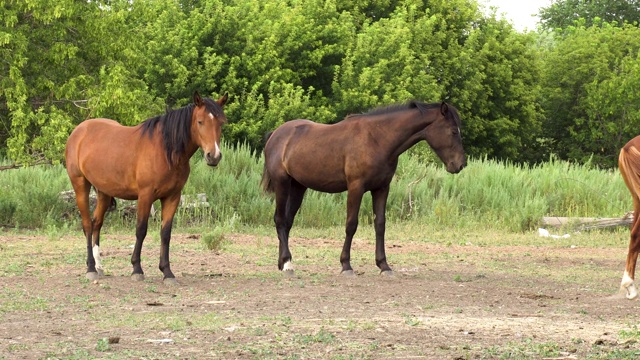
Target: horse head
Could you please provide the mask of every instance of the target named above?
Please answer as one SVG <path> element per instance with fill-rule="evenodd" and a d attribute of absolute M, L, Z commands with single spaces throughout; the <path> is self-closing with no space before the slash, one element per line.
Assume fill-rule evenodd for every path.
<path fill-rule="evenodd" d="M 457 110 L 452 106 L 442 101 L 438 114 L 433 122 L 427 127 L 426 140 L 446 166 L 447 171 L 454 174 L 460 172 L 466 165 L 466 158 L 464 149 L 462 143 L 460 128 L 460 120 Z"/>
<path fill-rule="evenodd" d="M 222 129 L 222 124 L 226 123 L 226 117 L 222 109 L 228 99 L 228 94 L 225 93 L 221 98 L 216 101 L 206 98 L 202 98 L 196 91 L 193 96 L 194 109 L 192 115 L 191 138 L 203 150 L 205 159 L 209 166 L 216 166 L 222 158 L 222 154 L 220 148 L 220 141 Z"/>

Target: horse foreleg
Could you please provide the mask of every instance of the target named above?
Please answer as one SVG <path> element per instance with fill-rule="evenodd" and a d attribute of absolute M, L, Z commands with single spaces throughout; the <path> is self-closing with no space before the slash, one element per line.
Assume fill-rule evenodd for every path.
<path fill-rule="evenodd" d="M 349 276 L 354 275 L 353 269 L 350 264 L 350 253 L 353 237 L 356 232 L 358 225 L 358 221 L 359 211 L 364 191 L 359 187 L 355 188 L 349 188 L 347 196 L 347 217 L 345 231 L 345 240 L 340 258 L 342 269 L 341 274 Z"/>
<path fill-rule="evenodd" d="M 376 239 L 375 260 L 377 265 L 381 271 L 381 274 L 391 275 L 392 271 L 388 264 L 386 259 L 384 237 L 385 239 L 386 209 L 386 205 L 389 192 L 389 186 L 385 187 L 374 191 L 372 191 L 373 209 L 375 218 L 374 219 L 374 224 Z"/>
<path fill-rule="evenodd" d="M 635 270 L 638 256 L 640 252 L 640 221 L 638 221 L 638 215 L 633 214 L 635 218 L 634 220 L 631 231 L 629 247 L 626 262 L 625 272 L 621 282 L 621 287 L 626 293 L 626 297 L 629 299 L 635 299 L 638 295 L 634 282 Z"/>
<path fill-rule="evenodd" d="M 131 276 L 133 280 L 140 281 L 144 280 L 144 273 L 141 266 L 141 251 L 143 243 L 147 233 L 148 225 L 148 219 L 153 199 L 139 196 L 138 200 L 137 209 L 136 237 L 136 241 L 131 259 L 131 262 L 133 267 L 133 271 Z"/>
<path fill-rule="evenodd" d="M 76 199 L 76 203 L 80 213 L 83 232 L 86 238 L 87 252 L 87 262 L 86 260 L 87 270 L 86 277 L 90 280 L 98 280 L 98 274 L 96 270 L 96 264 L 92 248 L 92 235 L 93 223 L 90 212 L 89 200 L 89 196 L 91 185 L 83 176 L 72 174 L 71 167 L 69 164 L 69 177 L 75 192 Z"/>
<path fill-rule="evenodd" d="M 164 274 L 163 282 L 168 285 L 173 285 L 177 284 L 175 277 L 170 268 L 169 254 L 170 242 L 173 218 L 180 201 L 180 192 L 177 195 L 161 199 L 162 213 L 161 238 L 161 246 L 159 268 Z"/>
<path fill-rule="evenodd" d="M 97 204 L 93 214 L 92 223 L 92 252 L 95 262 L 95 266 L 98 277 L 103 276 L 104 272 L 100 255 L 100 233 L 103 223 L 105 214 L 111 204 L 112 197 L 104 193 L 97 191 Z"/>

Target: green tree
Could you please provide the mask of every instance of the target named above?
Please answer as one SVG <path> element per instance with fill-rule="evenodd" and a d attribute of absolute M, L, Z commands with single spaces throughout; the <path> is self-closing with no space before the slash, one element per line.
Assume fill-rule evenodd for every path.
<path fill-rule="evenodd" d="M 338 120 L 349 113 L 360 112 L 382 105 L 414 99 L 433 101 L 439 101 L 443 91 L 431 69 L 431 55 L 440 48 L 431 41 L 425 41 L 430 35 L 434 35 L 435 27 L 431 21 L 420 21 L 420 25 L 413 24 L 409 21 L 416 16 L 414 9 L 410 7 L 398 8 L 390 19 L 383 19 L 371 24 L 366 23 L 347 52 L 342 64 L 336 71 L 333 90 L 338 116 Z"/>
<path fill-rule="evenodd" d="M 585 19 L 584 25 L 588 27 L 599 21 L 604 21 L 610 23 L 616 22 L 619 26 L 626 22 L 631 24 L 635 23 L 637 25 L 640 21 L 640 0 L 555 0 L 550 6 L 541 8 L 539 14 L 540 20 L 542 27 L 546 29 L 565 28 L 574 25 L 576 20 Z"/>
<path fill-rule="evenodd" d="M 135 38 L 128 30 L 126 23 L 129 12 L 127 1 L 110 1 L 106 3 L 65 0 L 54 2 L 33 0 L 11 1 L 4 0 L 0 5 L 3 16 L 0 26 L 0 50 L 3 60 L 0 65 L 0 120 L 4 126 L 8 156 L 16 162 L 29 163 L 40 160 L 59 161 L 63 158 L 63 151 L 67 136 L 73 127 L 82 120 L 91 117 L 135 118 L 147 113 L 150 108 L 158 108 L 147 92 L 144 82 L 131 80 L 133 64 L 137 63 L 137 52 L 128 50 Z"/>
<path fill-rule="evenodd" d="M 286 120 L 305 117 L 322 122 L 332 121 L 336 117 L 327 98 L 331 96 L 331 84 L 334 68 L 340 64 L 349 41 L 355 31 L 353 18 L 347 13 L 338 13 L 334 1 L 313 0 L 294 2 L 275 0 L 264 2 L 238 0 L 219 8 L 203 7 L 202 12 L 209 13 L 220 12 L 219 23 L 204 39 L 202 46 L 206 49 L 203 55 L 205 81 L 211 87 L 214 83 L 232 95 L 233 101 L 224 108 L 231 123 L 225 127 L 225 137 L 230 142 L 247 141 L 255 148 L 262 148 L 262 136 Z"/>
<path fill-rule="evenodd" d="M 533 34 L 525 35 L 518 33 L 506 21 L 482 17 L 474 2 L 458 1 L 430 1 L 426 8 L 415 2 L 408 2 L 398 8 L 389 19 L 381 19 L 373 23 L 365 23 L 337 72 L 334 82 L 334 95 L 339 118 L 350 112 L 361 111 L 377 106 L 414 99 L 431 102 L 448 101 L 460 109 L 463 122 L 463 140 L 470 155 L 526 161 L 540 158 L 539 138 L 542 118 L 538 104 L 539 88 L 537 81 L 540 68 L 535 55 Z"/>
<path fill-rule="evenodd" d="M 640 133 L 640 97 L 637 90 L 640 86 L 640 79 L 638 71 L 640 44 L 640 29 L 631 25 L 617 27 L 605 23 L 599 26 L 584 27 L 586 26 L 571 27 L 560 36 L 554 37 L 552 45 L 545 53 L 542 81 L 543 97 L 543 106 L 546 116 L 546 122 L 544 128 L 554 150 L 563 159 L 584 161 L 593 156 L 595 163 L 606 167 L 615 166 L 620 147 L 632 137 Z"/>
<path fill-rule="evenodd" d="M 459 99 L 460 109 L 466 116 L 464 135 L 466 149 L 473 155 L 494 158 L 533 162 L 545 159 L 545 151 L 540 140 L 542 123 L 544 119 L 539 105 L 540 97 L 539 75 L 541 66 L 535 47 L 535 33 L 522 34 L 518 32 L 506 21 L 491 17 L 480 20 L 472 30 L 460 54 L 452 64 L 451 72 L 456 80 L 452 85 L 450 91 L 454 99 Z"/>

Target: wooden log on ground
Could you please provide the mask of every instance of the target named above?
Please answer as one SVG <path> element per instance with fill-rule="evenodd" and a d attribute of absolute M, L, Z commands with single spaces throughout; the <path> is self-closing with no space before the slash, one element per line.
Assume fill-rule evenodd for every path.
<path fill-rule="evenodd" d="M 633 212 L 629 212 L 620 218 L 605 218 L 583 217 L 543 217 L 542 222 L 542 226 L 555 227 L 563 227 L 565 226 L 574 227 L 580 230 L 587 230 L 621 226 L 628 226 L 632 224 L 633 220 Z"/>

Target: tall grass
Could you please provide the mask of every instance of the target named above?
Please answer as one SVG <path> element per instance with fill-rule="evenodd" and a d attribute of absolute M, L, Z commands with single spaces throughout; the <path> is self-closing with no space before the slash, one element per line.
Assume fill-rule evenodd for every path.
<path fill-rule="evenodd" d="M 543 216 L 619 217 L 632 208 L 631 199 L 618 171 L 597 169 L 589 164 L 574 164 L 553 159 L 540 165 L 529 166 L 484 159 L 472 159 L 461 173 L 454 175 L 447 173 L 441 163 L 425 160 L 424 154 L 415 153 L 403 155 L 392 183 L 387 208 L 387 223 L 414 222 L 438 227 L 475 228 L 494 228 L 515 231 L 526 231 L 536 227 Z M 235 146 L 224 145 L 224 158 L 217 168 L 209 168 L 198 153 L 192 160 L 192 173 L 182 193 L 187 194 L 206 193 L 210 207 L 193 210 L 180 209 L 176 216 L 176 227 L 211 226 L 233 222 L 237 226 L 272 226 L 274 206 L 272 196 L 263 194 L 260 184 L 263 162 L 261 154 L 256 154 L 247 145 L 239 144 Z M 70 222 L 78 222 L 78 216 L 64 217 L 65 213 L 77 214 L 74 205 L 65 203 L 59 196 L 60 192 L 71 188 L 63 166 L 41 166 L 0 172 L 0 225 L 35 228 L 66 225 Z M 296 222 L 296 227 L 319 228 L 345 224 L 346 194 L 328 194 L 308 191 Z M 370 224 L 373 220 L 370 196 L 365 195 L 360 214 L 361 224 Z M 133 226 L 134 219 L 114 219 L 114 214 L 105 224 Z"/>

